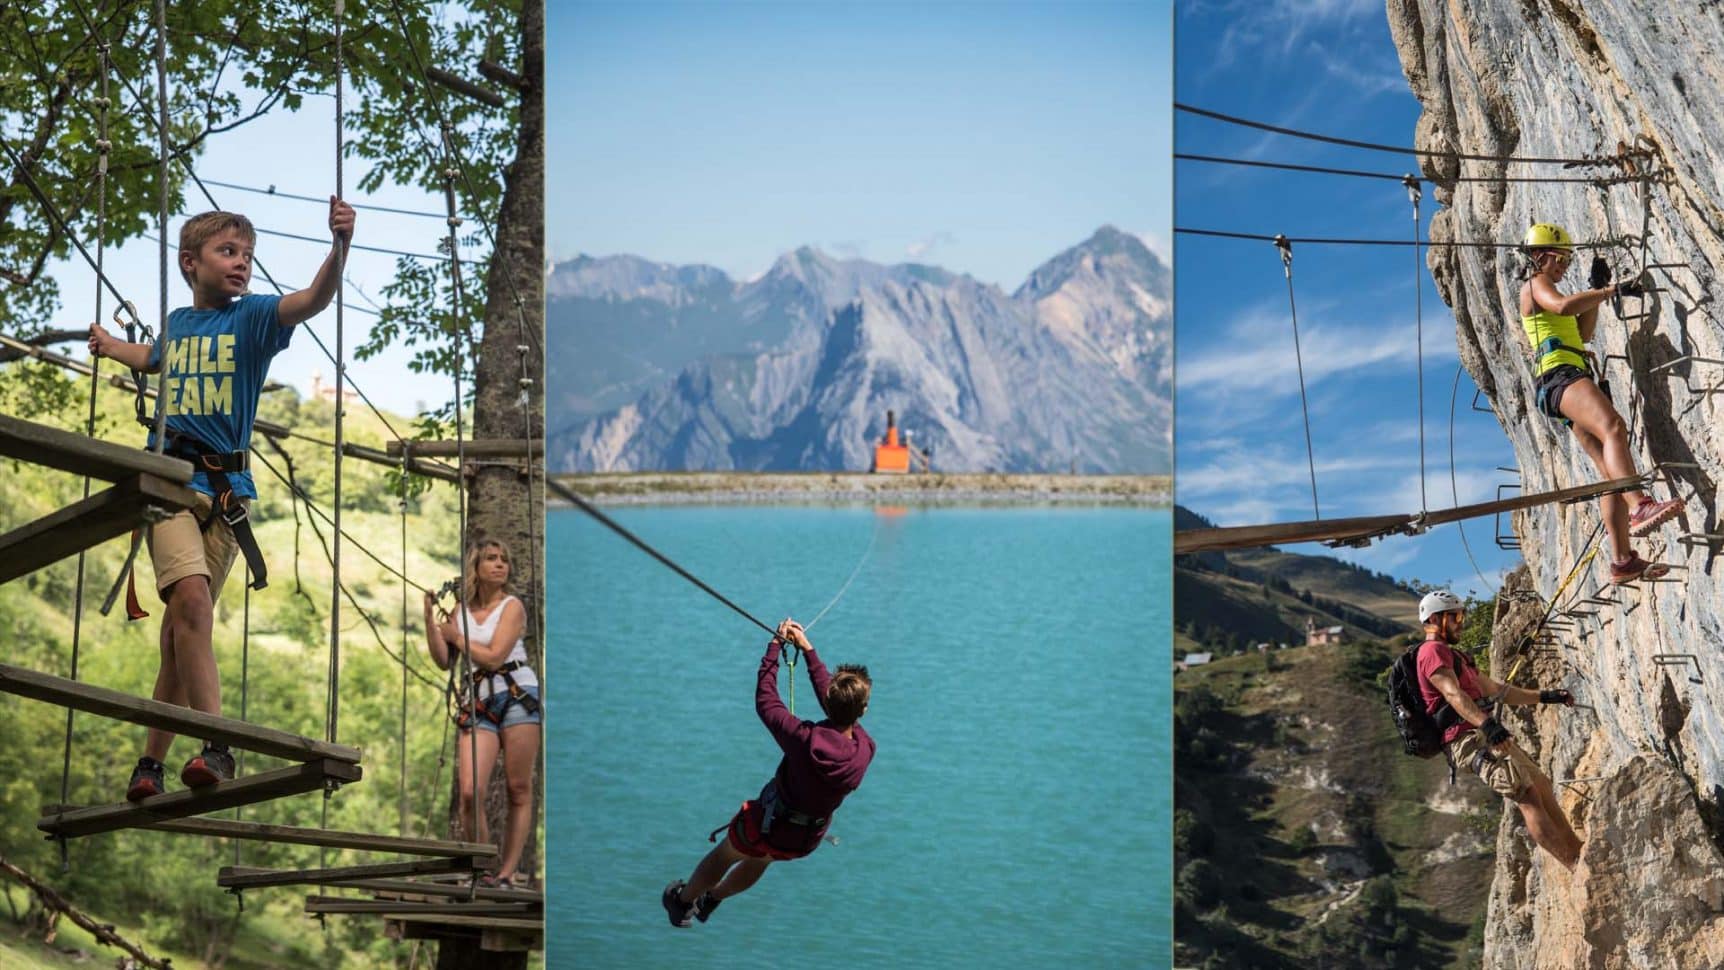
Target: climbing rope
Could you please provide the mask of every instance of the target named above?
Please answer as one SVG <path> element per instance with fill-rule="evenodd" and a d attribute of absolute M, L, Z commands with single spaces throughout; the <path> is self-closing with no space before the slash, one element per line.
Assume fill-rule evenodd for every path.
<path fill-rule="evenodd" d="M 168 295 L 169 290 L 167 238 L 169 198 L 168 160 L 169 156 L 168 133 L 169 116 L 166 71 L 166 47 L 167 25 L 166 0 L 155 0 L 157 37 L 155 43 L 158 119 L 158 155 L 157 178 L 158 202 L 157 222 L 158 242 L 158 319 L 161 330 L 159 341 L 164 353 L 163 382 L 166 378 L 165 362 L 170 338 Z M 157 396 L 151 449 L 158 454 L 162 454 L 165 444 L 165 428 L 167 393 Z M 134 555 L 138 544 L 134 541 Z"/>
<path fill-rule="evenodd" d="M 1401 182 L 1405 176 L 1390 173 L 1219 156 L 1176 152 L 1173 159 L 1236 166 L 1376 179 Z M 1440 180 L 1442 184 L 1471 182 L 1524 183 L 1579 183 L 1602 186 L 1626 183 L 1635 180 L 1640 176 L 1513 176 L 1505 175 L 1471 176 L 1458 175 Z"/>
<path fill-rule="evenodd" d="M 1403 184 L 1407 190 L 1412 207 L 1414 259 L 1416 341 L 1417 367 L 1417 411 L 1419 440 L 1421 515 L 1429 511 L 1426 492 L 1425 439 L 1424 435 L 1423 406 L 1422 321 L 1422 287 L 1423 265 L 1421 246 L 1421 231 L 1420 204 L 1422 196 L 1419 180 L 1410 173 L 1403 177 Z"/>
<path fill-rule="evenodd" d="M 345 246 L 339 238 L 332 248 L 338 274 L 336 280 L 334 430 L 335 439 L 332 500 L 333 528 L 332 582 L 326 724 L 326 740 L 335 744 L 338 734 L 340 653 L 341 527 L 345 431 L 344 418 L 345 357 L 344 318 L 342 307 L 343 279 L 345 272 Z M 343 24 L 344 0 L 334 0 L 334 97 L 335 197 L 339 200 L 343 196 L 344 102 Z"/>
<path fill-rule="evenodd" d="M 1274 241 L 1280 254 L 1288 289 L 1289 303 L 1296 354 L 1304 429 L 1307 446 L 1309 469 L 1315 520 L 1321 518 L 1318 506 L 1318 496 L 1314 468 L 1314 451 L 1312 446 L 1306 390 L 1303 368 L 1292 277 L 1293 256 L 1291 242 L 1284 236 L 1275 236 Z"/>

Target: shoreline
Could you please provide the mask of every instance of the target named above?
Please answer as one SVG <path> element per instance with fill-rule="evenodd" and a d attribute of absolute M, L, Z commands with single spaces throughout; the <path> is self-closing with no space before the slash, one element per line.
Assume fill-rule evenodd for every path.
<path fill-rule="evenodd" d="M 552 476 L 572 490 L 602 505 L 771 504 L 859 504 L 882 503 L 914 505 L 958 504 L 1027 505 L 1050 504 L 1170 508 L 1172 504 L 1172 476 L 961 473 L 897 475 L 845 472 L 615 472 L 611 473 L 557 473 Z M 559 508 L 573 507 L 550 494 L 546 504 Z"/>

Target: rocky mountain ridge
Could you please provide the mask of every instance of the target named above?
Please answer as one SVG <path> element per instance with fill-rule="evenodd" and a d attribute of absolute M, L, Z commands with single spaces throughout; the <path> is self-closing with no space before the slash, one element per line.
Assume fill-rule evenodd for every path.
<path fill-rule="evenodd" d="M 1717 399 L 1724 335 L 1711 307 L 1724 249 L 1724 80 L 1716 53 L 1724 49 L 1724 13 L 1717 4 L 1648 0 L 1480 0 L 1463 6 L 1438 0 L 1387 0 L 1389 22 L 1409 84 L 1425 108 L 1415 130 L 1418 147 L 1437 152 L 1570 157 L 1644 147 L 1658 179 L 1597 184 L 1547 181 L 1457 181 L 1458 175 L 1575 176 L 1575 169 L 1430 156 L 1423 163 L 1441 209 L 1432 220 L 1431 240 L 1515 242 L 1533 221 L 1561 223 L 1583 241 L 1598 240 L 1621 278 L 1650 266 L 1658 293 L 1602 310 L 1594 345 L 1627 423 L 1638 468 L 1662 467 L 1654 493 L 1686 498 L 1685 516 L 1636 544 L 1641 554 L 1675 564 L 1672 581 L 1609 589 L 1602 556 L 1585 560 L 1599 519 L 1596 504 L 1541 507 L 1515 515 L 1528 572 L 1527 594 L 1558 601 L 1559 630 L 1530 668 L 1531 680 L 1571 688 L 1593 715 L 1564 717 L 1543 710 L 1512 727 L 1552 778 L 1591 780 L 1561 785 L 1561 798 L 1587 842 L 1575 874 L 1529 849 L 1516 812 L 1504 811 L 1486 936 L 1485 965 L 1509 969 L 1724 967 L 1724 865 L 1719 822 L 1724 799 L 1724 587 L 1719 570 L 1717 479 L 1724 466 L 1724 430 Z M 1453 313 L 1461 361 L 1489 397 L 1516 454 L 1525 493 L 1596 481 L 1598 475 L 1567 431 L 1536 413 L 1515 300 L 1519 281 L 1512 252 L 1433 245 L 1428 266 Z M 1505 663 L 1517 635 L 1510 624 L 1495 645 Z M 1585 174 L 1623 175 L 1619 167 L 1581 169 Z"/>
<path fill-rule="evenodd" d="M 1171 273 L 1140 239 L 1108 226 L 1038 268 L 1014 294 L 938 267 L 835 259 L 807 246 L 785 255 L 758 279 L 739 282 L 708 266 L 677 267 L 631 257 L 581 258 L 558 267 L 549 284 L 553 354 L 548 364 L 550 384 L 569 423 L 553 427 L 548 451 L 553 467 L 586 471 L 655 469 L 762 470 L 866 469 L 890 409 L 943 470 L 1166 473 L 1171 465 Z"/>

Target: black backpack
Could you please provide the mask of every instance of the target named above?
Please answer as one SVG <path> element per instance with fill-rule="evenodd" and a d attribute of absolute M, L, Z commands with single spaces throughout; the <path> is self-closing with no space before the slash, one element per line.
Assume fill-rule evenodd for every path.
<path fill-rule="evenodd" d="M 1434 716 L 1427 712 L 1419 687 L 1417 656 L 1422 643 L 1405 650 L 1388 670 L 1388 701 L 1390 712 L 1407 754 L 1428 759 L 1444 753 L 1442 737 L 1445 729 L 1458 721 L 1459 717 L 1445 701 Z M 1456 649 L 1460 664 L 1471 664 L 1470 657 Z"/>

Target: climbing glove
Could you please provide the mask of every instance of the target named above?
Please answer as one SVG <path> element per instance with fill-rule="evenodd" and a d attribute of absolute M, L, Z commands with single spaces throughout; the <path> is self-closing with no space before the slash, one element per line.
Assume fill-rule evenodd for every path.
<path fill-rule="evenodd" d="M 1592 289 L 1602 289 L 1610 284 L 1612 276 L 1611 270 L 1606 260 L 1601 256 L 1594 256 L 1591 261 L 1589 276 L 1589 284 Z"/>
<path fill-rule="evenodd" d="M 1644 296 L 1647 288 L 1643 278 L 1637 278 L 1616 283 L 1615 292 L 1618 297 L 1625 297 L 1638 298 Z"/>
<path fill-rule="evenodd" d="M 1546 689 L 1539 692 L 1539 700 L 1541 704 L 1562 704 L 1566 706 L 1571 706 L 1576 702 L 1571 692 L 1564 689 Z"/>
<path fill-rule="evenodd" d="M 1493 717 L 1488 718 L 1479 726 L 1479 730 L 1483 732 L 1487 743 L 1494 747 L 1506 743 L 1510 740 L 1509 732 Z"/>

